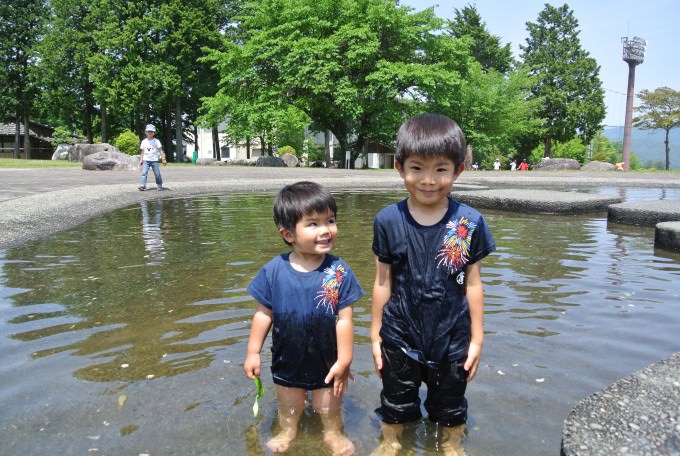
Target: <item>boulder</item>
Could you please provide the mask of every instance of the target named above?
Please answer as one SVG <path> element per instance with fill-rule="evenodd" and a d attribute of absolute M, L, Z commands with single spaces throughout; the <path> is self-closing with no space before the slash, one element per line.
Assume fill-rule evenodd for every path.
<path fill-rule="evenodd" d="M 286 164 L 280 157 L 266 156 L 257 157 L 256 166 L 261 167 L 286 167 Z"/>
<path fill-rule="evenodd" d="M 578 170 L 581 168 L 580 164 L 577 160 L 573 159 L 563 158 L 545 158 L 540 161 L 534 165 L 533 170 Z"/>
<path fill-rule="evenodd" d="M 289 153 L 284 153 L 281 157 L 281 158 L 288 167 L 298 167 L 300 163 L 299 159 L 294 155 Z"/>
<path fill-rule="evenodd" d="M 57 147 L 55 151 L 52 156 L 52 160 L 68 160 L 69 154 L 70 154 L 70 150 L 73 146 L 73 145 L 66 144 L 62 143 L 57 146 Z"/>
<path fill-rule="evenodd" d="M 201 158 L 196 159 L 196 165 L 199 166 L 205 166 L 212 165 L 216 160 L 215 158 L 211 157 L 205 157 Z"/>
<path fill-rule="evenodd" d="M 85 170 L 139 170 L 139 156 L 132 156 L 116 151 L 102 151 L 86 155 L 83 160 L 82 168 Z"/>
<path fill-rule="evenodd" d="M 68 159 L 70 161 L 78 161 L 83 162 L 85 157 L 94 154 L 101 152 L 116 152 L 121 153 L 116 147 L 110 144 L 106 143 L 102 143 L 100 144 L 75 144 L 69 148 Z"/>
<path fill-rule="evenodd" d="M 581 167 L 581 170 L 588 171 L 612 171 L 616 169 L 615 165 L 611 163 L 604 162 L 598 161 L 592 161 Z"/>

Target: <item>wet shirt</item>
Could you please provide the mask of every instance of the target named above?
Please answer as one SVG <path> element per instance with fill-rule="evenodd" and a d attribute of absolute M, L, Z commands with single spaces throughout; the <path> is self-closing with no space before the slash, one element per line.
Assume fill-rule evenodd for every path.
<path fill-rule="evenodd" d="M 144 138 L 141 142 L 140 147 L 142 154 L 142 159 L 146 161 L 159 161 L 161 156 L 161 152 L 162 146 L 160 142 L 157 138 L 152 138 L 150 141 L 148 138 Z"/>
<path fill-rule="evenodd" d="M 274 258 L 261 269 L 247 288 L 249 293 L 264 306 L 272 310 L 273 319 L 272 338 L 272 371 L 275 384 L 310 390 L 330 386 L 323 381 L 337 358 L 336 324 L 339 310 L 351 305 L 365 294 L 355 276 L 347 264 L 338 257 L 327 255 L 321 266 L 314 271 L 308 272 L 297 271 L 290 265 L 289 254 L 283 254 Z"/>
<path fill-rule="evenodd" d="M 468 303 L 465 293 L 465 267 L 480 260 L 495 250 L 495 242 L 482 215 L 474 209 L 449 198 L 449 208 L 445 216 L 436 225 L 424 226 L 417 223 L 409 213 L 406 199 L 385 208 L 375 217 L 373 251 L 380 261 L 391 265 L 392 286 L 390 299 L 383 309 L 382 325 L 380 335 L 385 344 L 400 348 L 413 358 L 436 367 L 439 363 L 456 361 L 466 357 L 470 336 L 470 319 Z"/>

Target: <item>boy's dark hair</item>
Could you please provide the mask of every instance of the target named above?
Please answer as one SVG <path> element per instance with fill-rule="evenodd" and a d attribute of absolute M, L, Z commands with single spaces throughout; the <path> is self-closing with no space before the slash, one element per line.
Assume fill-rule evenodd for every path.
<path fill-rule="evenodd" d="M 457 122 L 444 115 L 431 113 L 425 113 L 413 117 L 406 121 L 400 128 L 397 134 L 395 159 L 401 166 L 409 156 L 431 157 L 443 157 L 451 159 L 457 168 L 464 163 L 466 155 L 466 139 Z"/>
<path fill-rule="evenodd" d="M 337 205 L 335 199 L 329 191 L 322 186 L 316 183 L 308 181 L 302 181 L 283 187 L 280 191 L 277 196 L 274 203 L 274 220 L 277 227 L 286 229 L 293 232 L 298 221 L 305 215 L 313 213 L 324 213 L 328 211 L 337 214 Z"/>

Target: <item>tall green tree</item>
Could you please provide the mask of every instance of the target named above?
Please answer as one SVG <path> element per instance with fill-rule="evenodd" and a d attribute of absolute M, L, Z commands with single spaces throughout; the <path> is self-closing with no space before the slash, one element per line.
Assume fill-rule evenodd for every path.
<path fill-rule="evenodd" d="M 14 117 L 17 126 L 15 138 L 15 158 L 19 158 L 19 122 L 24 124 L 24 148 L 25 158 L 30 159 L 31 152 L 29 128 L 37 87 L 33 74 L 36 61 L 35 46 L 41 40 L 43 20 L 46 14 L 45 0 L 6 0 L 0 3 L 0 87 L 2 87 L 0 94 L 0 115 L 4 121 Z"/>
<path fill-rule="evenodd" d="M 167 150 L 171 150 L 172 130 L 178 151 L 182 151 L 183 131 L 189 129 L 188 124 L 197 117 L 201 98 L 214 93 L 218 75 L 208 65 L 200 60 L 205 54 L 204 48 L 218 48 L 222 46 L 223 36 L 229 22 L 227 5 L 238 3 L 221 0 L 151 0 L 147 2 L 130 2 L 126 0 L 97 0 L 95 13 L 100 24 L 94 31 L 98 52 L 89 59 L 92 70 L 90 77 L 94 85 L 95 98 L 102 109 L 102 137 L 107 135 L 107 120 L 110 114 L 126 121 L 115 126 L 119 129 L 130 128 L 140 133 L 145 123 L 152 122 L 161 125 L 161 138 Z"/>
<path fill-rule="evenodd" d="M 367 140 L 386 143 L 391 141 L 398 126 L 410 112 L 413 99 L 419 95 L 414 89 L 427 79 L 435 79 L 427 60 L 435 38 L 434 31 L 440 28 L 441 21 L 436 19 L 431 9 L 417 13 L 388 0 L 301 0 L 294 2 L 283 0 L 264 0 L 255 4 L 241 17 L 243 34 L 238 42 L 227 48 L 215 51 L 210 59 L 221 74 L 220 88 L 215 98 L 205 102 L 230 106 L 231 100 L 280 111 L 283 105 L 291 105 L 304 112 L 321 130 L 331 130 L 339 142 L 342 155 L 351 150 L 350 167 Z"/>
<path fill-rule="evenodd" d="M 546 4 L 544 9 L 540 12 L 537 21 L 526 23 L 529 34 L 525 45 L 521 46 L 523 63 L 534 80 L 531 90 L 531 96 L 536 104 L 536 115 L 543 120 L 541 136 L 544 144 L 544 157 L 551 157 L 551 141 L 568 141 L 576 133 L 586 142 L 596 135 L 605 116 L 604 94 L 599 76 L 599 67 L 594 59 L 581 47 L 577 20 L 567 4 L 557 8 Z"/>
<path fill-rule="evenodd" d="M 651 92 L 647 90 L 640 90 L 637 95 L 642 103 L 634 109 L 642 114 L 633 120 L 634 125 L 642 129 L 663 129 L 665 133 L 665 169 L 670 171 L 670 151 L 669 134 L 672 129 L 680 126 L 680 92 L 667 87 L 660 87 Z"/>
<path fill-rule="evenodd" d="M 70 130 L 83 132 L 91 143 L 94 139 L 94 126 L 97 113 L 93 84 L 90 80 L 91 69 L 89 60 L 97 49 L 92 32 L 96 24 L 91 13 L 91 2 L 80 0 L 50 0 L 50 12 L 49 21 L 46 25 L 45 34 L 37 48 L 40 58 L 36 72 L 41 82 L 41 90 L 38 101 L 43 115 L 50 123 L 66 127 Z"/>
<path fill-rule="evenodd" d="M 455 17 L 452 21 L 448 21 L 446 29 L 453 37 L 468 40 L 471 52 L 474 58 L 481 64 L 482 68 L 486 71 L 494 70 L 503 73 L 507 73 L 512 69 L 513 63 L 512 51 L 509 43 L 502 45 L 498 36 L 492 34 L 486 29 L 486 25 L 474 5 L 467 5 L 461 9 L 454 8 Z"/>

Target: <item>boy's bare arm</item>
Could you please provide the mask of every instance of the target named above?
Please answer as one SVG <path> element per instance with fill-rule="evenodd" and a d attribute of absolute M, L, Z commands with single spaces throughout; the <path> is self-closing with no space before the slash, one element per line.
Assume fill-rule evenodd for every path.
<path fill-rule="evenodd" d="M 380 331 L 382 324 L 383 309 L 391 295 L 391 265 L 386 263 L 381 262 L 375 256 L 376 272 L 372 295 L 372 308 L 371 331 L 370 330 L 372 352 L 376 371 L 380 377 L 380 372 L 383 366 L 382 362 L 381 345 Z"/>
<path fill-rule="evenodd" d="M 272 324 L 272 311 L 263 305 L 258 303 L 255 313 L 252 320 L 251 329 L 247 349 L 247 355 L 244 364 L 244 369 L 245 375 L 252 380 L 255 375 L 259 376 L 261 366 L 260 353 L 265 340 Z"/>
<path fill-rule="evenodd" d="M 325 379 L 325 383 L 329 383 L 333 380 L 333 394 L 337 397 L 341 396 L 348 388 L 348 378 L 351 378 L 350 368 L 353 357 L 354 334 L 353 330 L 352 313 L 352 307 L 348 306 L 339 311 L 336 326 L 337 348 L 338 357 Z"/>
<path fill-rule="evenodd" d="M 466 266 L 466 296 L 468 300 L 471 324 L 471 339 L 467 357 L 465 364 L 465 368 L 468 373 L 467 381 L 471 381 L 474 377 L 477 371 L 480 361 L 484 337 L 483 328 L 484 301 L 483 294 L 483 286 L 481 276 L 481 261 Z"/>

